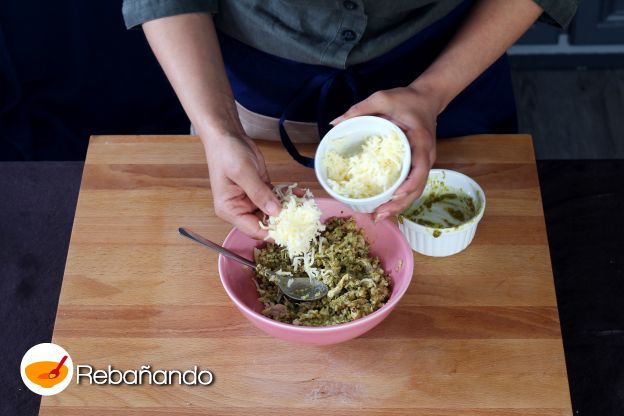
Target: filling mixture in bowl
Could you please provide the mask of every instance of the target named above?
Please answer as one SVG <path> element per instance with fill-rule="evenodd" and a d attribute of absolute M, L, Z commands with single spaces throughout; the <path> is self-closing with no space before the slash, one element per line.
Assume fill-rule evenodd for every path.
<path fill-rule="evenodd" d="M 374 135 L 367 138 L 360 146 L 357 151 L 349 155 L 342 154 L 334 149 L 327 152 L 324 157 L 324 164 L 327 170 L 327 181 L 333 191 L 345 197 L 358 199 L 371 197 L 382 193 L 391 187 L 400 177 L 404 155 L 407 150 L 398 133 L 391 132 L 385 135 Z M 336 139 L 334 143 L 339 144 L 341 139 Z"/>
<path fill-rule="evenodd" d="M 310 250 L 303 255 L 291 257 L 287 248 L 273 243 L 267 243 L 266 247 L 255 250 L 255 260 L 257 264 L 257 284 L 261 302 L 265 305 L 264 315 L 282 322 L 305 326 L 327 326 L 351 321 L 369 314 L 383 306 L 390 296 L 390 278 L 382 268 L 379 259 L 370 255 L 369 246 L 353 218 L 340 218 L 334 217 L 327 220 L 317 237 L 312 240 Z M 273 280 L 275 275 L 269 272 L 290 275 L 312 274 L 328 286 L 329 291 L 326 297 L 315 301 L 303 302 L 296 302 L 285 296 Z"/>

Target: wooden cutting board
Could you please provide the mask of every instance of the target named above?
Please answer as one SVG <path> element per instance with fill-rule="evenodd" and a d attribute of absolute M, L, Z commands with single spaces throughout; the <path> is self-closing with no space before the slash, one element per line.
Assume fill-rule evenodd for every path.
<path fill-rule="evenodd" d="M 472 245 L 460 254 L 446 258 L 431 258 L 415 254 L 414 277 L 408 292 L 388 319 L 363 337 L 338 345 L 325 347 L 293 345 L 266 335 L 247 322 L 231 303 L 219 282 L 215 255 L 179 236 L 176 229 L 183 225 L 221 242 L 232 226 L 215 217 L 203 148 L 197 138 L 188 136 L 100 136 L 91 138 L 84 171 L 52 341 L 68 350 L 75 364 L 88 364 L 96 368 L 136 369 L 149 364 L 152 369 L 189 369 L 195 365 L 212 370 L 216 379 L 211 386 L 95 385 L 72 383 L 63 393 L 42 399 L 41 415 L 369 415 L 571 415 L 570 399 L 538 179 L 530 135 L 478 136 L 439 141 L 437 166 L 461 171 L 475 179 L 487 194 L 487 208 Z M 274 183 L 296 181 L 323 196 L 313 171 L 294 163 L 279 143 L 260 143 Z M 302 146 L 311 155 L 315 148 Z"/>

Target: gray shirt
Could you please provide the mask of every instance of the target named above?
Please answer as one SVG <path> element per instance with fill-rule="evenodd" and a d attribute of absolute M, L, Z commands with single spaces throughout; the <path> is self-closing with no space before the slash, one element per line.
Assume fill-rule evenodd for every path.
<path fill-rule="evenodd" d="M 156 18 L 192 12 L 207 12 L 213 14 L 216 27 L 224 33 L 248 45 L 273 55 L 304 63 L 341 68 L 370 60 L 387 52 L 452 11 L 463 0 L 236 0 L 123 0 L 123 14 L 127 27 L 131 28 Z M 545 10 L 543 19 L 564 28 L 574 16 L 579 0 L 533 0 Z"/>

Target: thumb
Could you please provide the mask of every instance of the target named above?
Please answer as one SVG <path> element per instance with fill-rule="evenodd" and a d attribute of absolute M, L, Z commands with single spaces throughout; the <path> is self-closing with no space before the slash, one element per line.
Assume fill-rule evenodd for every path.
<path fill-rule="evenodd" d="M 350 118 L 363 115 L 368 115 L 377 113 L 379 110 L 375 105 L 373 101 L 369 98 L 354 105 L 341 116 L 338 117 L 330 122 L 331 125 L 335 125 Z"/>
<path fill-rule="evenodd" d="M 255 171 L 251 170 L 239 176 L 235 181 L 243 190 L 253 204 L 266 214 L 270 216 L 275 216 L 279 214 L 281 207 L 277 197 L 267 183 L 266 184 Z"/>

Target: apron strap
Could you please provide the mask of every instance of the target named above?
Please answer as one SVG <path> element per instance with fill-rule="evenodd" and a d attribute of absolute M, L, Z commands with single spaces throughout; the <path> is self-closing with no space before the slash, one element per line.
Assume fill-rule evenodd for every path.
<path fill-rule="evenodd" d="M 281 142 L 294 160 L 307 167 L 314 168 L 314 159 L 300 154 L 290 138 L 285 128 L 284 123 L 296 109 L 305 102 L 313 98 L 320 91 L 320 95 L 317 108 L 319 135 L 322 138 L 328 129 L 328 123 L 327 116 L 324 111 L 327 97 L 334 81 L 343 71 L 339 70 L 328 70 L 311 78 L 299 92 L 295 94 L 295 98 L 291 101 L 282 114 L 279 120 L 279 129 Z M 354 82 L 349 82 L 352 92 L 355 84 Z"/>
<path fill-rule="evenodd" d="M 352 71 L 348 68 L 345 70 L 339 71 L 339 74 L 324 83 L 321 89 L 318 101 L 317 112 L 317 122 L 319 137 L 322 139 L 325 135 L 332 127 L 329 123 L 333 117 L 331 115 L 326 109 L 330 108 L 327 101 L 332 88 L 337 78 L 340 78 L 340 81 L 344 81 L 351 91 L 351 103 L 353 104 L 357 102 L 361 99 L 359 96 L 358 84 Z"/>

